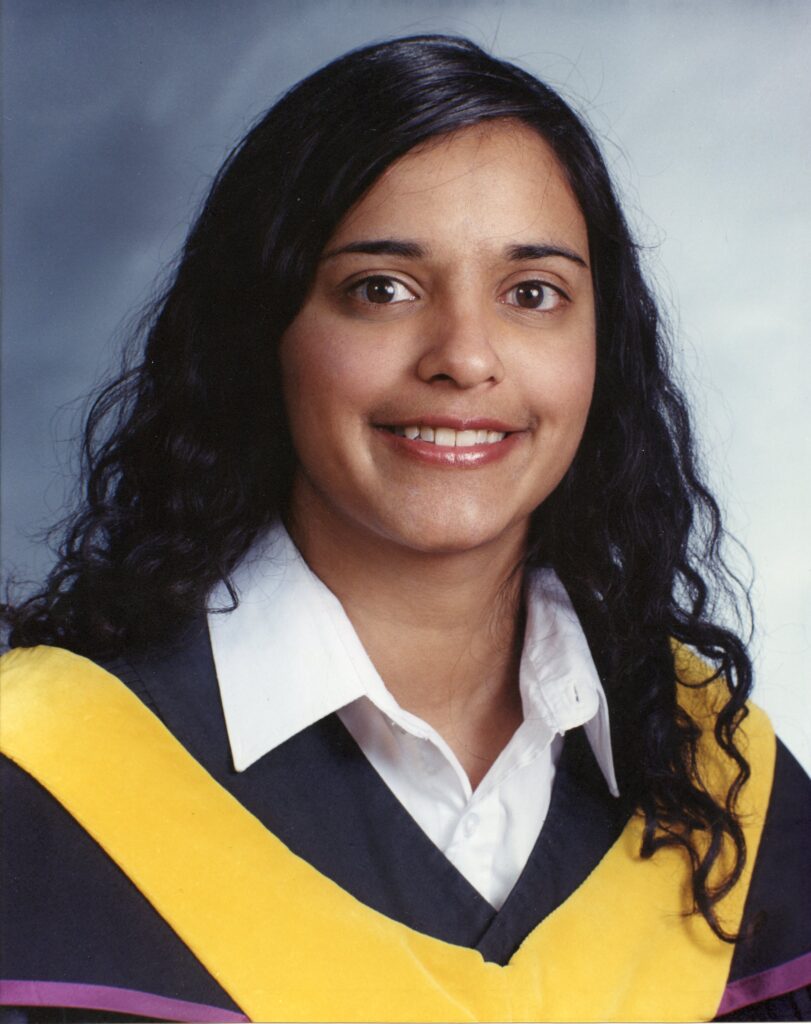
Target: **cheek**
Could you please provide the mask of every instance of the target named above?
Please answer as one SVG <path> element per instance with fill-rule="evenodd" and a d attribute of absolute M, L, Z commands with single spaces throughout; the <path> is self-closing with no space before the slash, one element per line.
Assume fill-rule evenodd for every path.
<path fill-rule="evenodd" d="M 568 434 L 578 434 L 582 432 L 591 402 L 594 388 L 596 364 L 594 341 L 587 335 L 544 354 L 544 358 L 527 359 L 522 368 L 523 378 L 532 390 L 535 412 L 541 425 Z"/>
<path fill-rule="evenodd" d="M 286 332 L 281 342 L 280 355 L 284 393 L 291 425 L 304 414 L 333 419 L 345 419 L 353 416 L 367 418 L 375 404 L 388 388 L 395 385 L 400 368 L 395 358 L 397 347 L 387 338 L 359 335 L 357 329 L 347 329 L 346 325 L 302 316 Z"/>
<path fill-rule="evenodd" d="M 314 329 L 301 317 L 287 330 L 282 339 L 280 349 L 280 359 L 285 400 L 291 414 L 300 409 L 303 402 L 329 390 L 340 364 L 328 331 Z"/>
<path fill-rule="evenodd" d="M 317 323 L 300 317 L 282 338 L 280 353 L 284 399 L 294 448 L 300 461 L 311 469 L 331 464 L 345 466 L 348 452 L 358 452 L 364 427 L 372 417 L 375 404 L 382 392 L 386 371 L 382 364 L 380 346 L 359 342 L 356 335 L 335 327 L 319 318 Z"/>
<path fill-rule="evenodd" d="M 559 405 L 561 416 L 571 420 L 573 427 L 584 424 L 592 400 L 595 378 L 595 356 L 593 347 L 574 360 L 567 361 L 559 367 L 556 382 L 560 400 Z"/>

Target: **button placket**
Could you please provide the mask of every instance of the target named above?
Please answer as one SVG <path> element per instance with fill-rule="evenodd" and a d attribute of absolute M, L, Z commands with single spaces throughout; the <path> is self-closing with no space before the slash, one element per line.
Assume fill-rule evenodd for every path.
<path fill-rule="evenodd" d="M 462 823 L 462 831 L 465 838 L 470 838 L 477 832 L 480 822 L 480 816 L 474 811 L 470 811 L 465 816 Z"/>

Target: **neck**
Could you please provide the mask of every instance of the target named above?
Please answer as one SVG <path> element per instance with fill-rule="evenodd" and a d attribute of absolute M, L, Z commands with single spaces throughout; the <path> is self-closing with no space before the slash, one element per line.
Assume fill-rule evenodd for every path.
<path fill-rule="evenodd" d="M 335 515 L 308 509 L 307 517 L 293 515 L 287 527 L 309 566 L 340 600 L 371 659 L 391 693 L 402 707 L 430 723 L 454 750 L 475 786 L 523 719 L 517 674 L 523 637 L 522 580 L 517 568 L 525 547 L 525 529 L 482 546 L 461 552 L 428 553 L 407 548 L 361 529 Z"/>

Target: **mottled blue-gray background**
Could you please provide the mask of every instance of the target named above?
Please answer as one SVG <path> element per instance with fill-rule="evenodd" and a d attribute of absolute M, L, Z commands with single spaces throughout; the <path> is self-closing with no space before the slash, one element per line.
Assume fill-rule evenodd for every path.
<path fill-rule="evenodd" d="M 224 155 L 257 114 L 298 78 L 352 46 L 398 34 L 444 31 L 468 35 L 500 56 L 517 61 L 562 90 L 602 136 L 660 294 L 669 305 L 679 340 L 678 360 L 694 400 L 709 467 L 734 531 L 749 548 L 755 567 L 757 694 L 791 747 L 811 767 L 811 728 L 807 711 L 811 629 L 811 561 L 806 517 L 809 511 L 811 352 L 809 133 L 811 126 L 811 4 L 806 0 L 465 0 L 5 0 L 3 7 L 3 468 L 2 535 L 4 567 L 33 578 L 49 565 L 48 552 L 31 537 L 57 514 L 70 480 L 70 438 L 77 426 L 77 399 L 112 364 L 126 317 L 150 294 L 152 282 L 180 245 L 190 217 Z"/>

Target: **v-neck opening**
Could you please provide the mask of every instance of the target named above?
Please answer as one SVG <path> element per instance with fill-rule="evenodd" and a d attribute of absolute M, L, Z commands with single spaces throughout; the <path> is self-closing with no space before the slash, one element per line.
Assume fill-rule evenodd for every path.
<path fill-rule="evenodd" d="M 207 634 L 204 628 L 170 658 L 136 664 L 142 683 L 161 718 L 199 763 L 296 856 L 363 904 L 403 927 L 461 948 L 478 950 L 487 961 L 504 966 L 538 925 L 555 911 L 588 876 L 618 837 L 629 814 L 619 815 L 580 727 L 568 733 L 553 785 L 549 811 L 521 873 L 500 910 L 492 906 L 425 832 L 383 780 L 335 713 L 290 739 L 240 774 L 231 769 L 224 721 Z M 334 819 L 331 834 L 322 839 L 315 828 L 305 822 L 306 809 L 292 807 L 293 823 L 285 822 L 284 800 L 274 799 L 265 780 L 277 778 L 296 781 L 297 766 L 324 759 L 323 772 L 312 784 L 330 787 L 337 802 L 345 798 L 349 780 L 336 779 L 334 770 L 346 771 L 372 809 L 364 820 L 367 832 L 385 829 L 379 837 L 360 836 L 357 845 L 367 871 L 350 864 L 346 841 Z M 578 808 L 588 794 L 588 821 L 578 823 Z M 174 686 L 166 673 L 167 660 L 176 672 Z M 570 854 L 573 836 L 578 855 Z"/>

